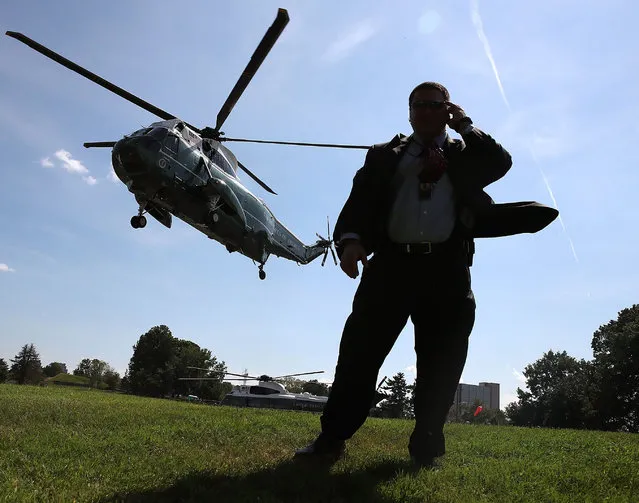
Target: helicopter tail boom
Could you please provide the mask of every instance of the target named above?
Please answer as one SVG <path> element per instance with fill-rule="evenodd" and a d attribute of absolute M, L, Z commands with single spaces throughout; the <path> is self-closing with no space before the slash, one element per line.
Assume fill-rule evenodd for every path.
<path fill-rule="evenodd" d="M 330 250 L 336 265 L 338 265 L 332 245 L 332 240 L 323 237 L 317 234 L 318 239 L 313 245 L 306 245 L 282 224 L 276 220 L 276 223 L 270 248 L 269 253 L 292 260 L 304 265 L 308 264 L 323 254 L 322 266 L 323 266 Z"/>

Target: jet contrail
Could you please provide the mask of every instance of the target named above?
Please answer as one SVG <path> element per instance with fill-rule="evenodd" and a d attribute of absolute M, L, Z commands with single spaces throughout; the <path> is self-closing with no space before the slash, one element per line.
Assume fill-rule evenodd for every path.
<path fill-rule="evenodd" d="M 503 88 L 499 75 L 490 47 L 488 40 L 483 29 L 483 24 L 479 12 L 478 0 L 470 0 L 471 6 L 471 14 L 472 20 L 477 32 L 478 37 L 483 45 L 485 53 L 491 64 L 501 95 L 508 109 L 512 111 Z M 559 210 L 556 200 L 546 176 L 538 160 L 533 148 L 529 146 L 532 157 L 539 169 L 545 185 L 550 196 L 554 203 L 555 209 Z M 575 261 L 579 262 L 573 243 L 567 232 L 560 212 L 558 216 L 563 230 L 569 242 Z"/>
<path fill-rule="evenodd" d="M 545 174 L 532 147 L 529 147 L 532 156 L 539 169 L 545 185 L 550 196 L 556 209 L 559 211 L 557 203 L 549 183 Z M 560 212 L 558 216 L 560 223 L 565 234 L 568 240 L 574 257 L 576 262 L 579 262 L 573 242 L 568 234 L 565 226 Z"/>
<path fill-rule="evenodd" d="M 497 81 L 497 82 L 502 98 L 510 111 L 510 106 L 505 94 L 499 75 L 490 47 L 489 43 L 483 29 L 483 24 L 479 13 L 478 0 L 471 0 L 471 12 L 472 20 L 477 32 L 478 37 L 483 44 L 486 55 L 490 62 Z"/>

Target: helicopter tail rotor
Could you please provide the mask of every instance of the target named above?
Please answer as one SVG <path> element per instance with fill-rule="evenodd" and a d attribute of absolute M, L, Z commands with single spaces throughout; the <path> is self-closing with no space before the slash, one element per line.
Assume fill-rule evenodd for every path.
<path fill-rule="evenodd" d="M 329 249 L 336 266 L 338 264 L 335 253 L 333 241 L 331 237 L 329 218 L 327 215 L 327 239 L 317 233 L 316 234 L 320 241 L 316 244 L 325 248 L 324 255 L 321 264 L 322 268 L 324 266 L 329 252 Z"/>

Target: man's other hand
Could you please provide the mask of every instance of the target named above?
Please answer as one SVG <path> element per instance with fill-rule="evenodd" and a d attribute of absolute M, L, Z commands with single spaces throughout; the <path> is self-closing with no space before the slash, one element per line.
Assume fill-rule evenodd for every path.
<path fill-rule="evenodd" d="M 348 240 L 345 246 L 341 257 L 340 266 L 343 271 L 350 277 L 354 279 L 359 275 L 358 262 L 360 260 L 365 268 L 368 264 L 366 251 L 358 240 Z"/>

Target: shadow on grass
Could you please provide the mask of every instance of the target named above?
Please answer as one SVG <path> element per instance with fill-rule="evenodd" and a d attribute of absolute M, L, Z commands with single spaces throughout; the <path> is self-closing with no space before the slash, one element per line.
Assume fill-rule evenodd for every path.
<path fill-rule="evenodd" d="M 100 503 L 130 502 L 150 503 L 167 502 L 203 502 L 228 503 L 257 502 L 264 503 L 287 502 L 321 502 L 340 503 L 344 502 L 395 503 L 394 499 L 381 495 L 378 489 L 379 484 L 390 480 L 403 473 L 413 473 L 415 470 L 409 462 L 395 460 L 378 463 L 360 470 L 341 473 L 331 469 L 330 464 L 313 461 L 294 459 L 266 469 L 238 476 L 214 474 L 207 472 L 196 472 L 183 477 L 167 488 L 128 493 L 117 493 L 101 500 Z"/>

